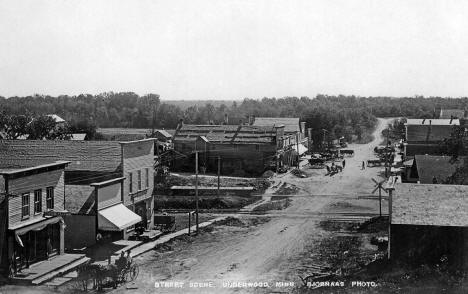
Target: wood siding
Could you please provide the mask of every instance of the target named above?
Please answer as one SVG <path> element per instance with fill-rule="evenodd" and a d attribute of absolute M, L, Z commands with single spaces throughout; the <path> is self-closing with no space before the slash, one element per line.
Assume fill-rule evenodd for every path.
<path fill-rule="evenodd" d="M 139 199 L 135 199 L 136 202 L 152 197 L 154 182 L 154 140 L 149 140 L 147 141 L 142 141 L 125 144 L 122 145 L 123 150 L 123 176 L 125 177 L 124 186 L 124 204 L 127 206 L 133 204 L 134 200 L 132 198 L 133 193 Z M 141 171 L 142 190 L 138 191 L 138 182 L 137 171 Z M 131 172 L 133 175 L 132 188 L 132 193 L 130 193 L 129 184 L 130 186 L 129 175 Z M 145 180 L 146 173 L 145 169 L 148 168 L 148 188 L 145 187 L 146 178 Z"/>
<path fill-rule="evenodd" d="M 116 183 L 98 188 L 98 210 L 103 209 L 112 205 L 117 204 L 121 202 L 121 184 L 120 182 L 116 182 Z"/>
<path fill-rule="evenodd" d="M 36 174 L 30 175 L 9 180 L 9 191 L 10 195 L 9 202 L 9 226 L 15 225 L 23 221 L 41 217 L 46 210 L 46 191 L 47 187 L 54 187 L 54 210 L 64 210 L 64 172 L 63 168 L 58 170 L 41 172 Z M 34 214 L 34 191 L 41 188 L 42 192 L 42 213 Z M 22 195 L 25 193 L 29 193 L 30 199 L 29 211 L 30 213 L 29 218 L 22 220 Z"/>

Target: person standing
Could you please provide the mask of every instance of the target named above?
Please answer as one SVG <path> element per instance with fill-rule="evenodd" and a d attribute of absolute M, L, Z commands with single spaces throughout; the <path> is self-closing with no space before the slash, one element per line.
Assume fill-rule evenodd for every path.
<path fill-rule="evenodd" d="M 346 162 L 344 159 L 342 163 L 342 167 L 344 170 Z"/>
<path fill-rule="evenodd" d="M 365 168 L 365 163 L 366 162 L 362 161 L 362 170 L 366 169 Z"/>

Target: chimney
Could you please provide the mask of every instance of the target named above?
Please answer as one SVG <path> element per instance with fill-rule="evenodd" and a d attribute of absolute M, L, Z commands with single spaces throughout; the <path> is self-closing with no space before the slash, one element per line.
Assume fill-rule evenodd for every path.
<path fill-rule="evenodd" d="M 305 129 L 306 122 L 300 122 L 300 130 L 304 137 L 305 137 L 306 133 L 306 127 Z"/>
<path fill-rule="evenodd" d="M 183 123 L 184 125 L 182 117 L 180 120 L 179 118 L 179 122 L 177 126 L 176 130 L 178 130 L 183 127 Z"/>
<path fill-rule="evenodd" d="M 224 115 L 224 124 L 227 125 L 228 123 L 228 115 L 226 112 Z"/>

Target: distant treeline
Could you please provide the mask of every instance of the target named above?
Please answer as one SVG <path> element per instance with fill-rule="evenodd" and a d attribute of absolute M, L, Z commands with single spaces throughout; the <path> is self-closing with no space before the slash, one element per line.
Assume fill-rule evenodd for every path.
<path fill-rule="evenodd" d="M 324 134 L 329 138 L 336 138 L 342 136 L 362 139 L 362 135 L 375 125 L 376 117 L 393 117 L 400 116 L 407 117 L 430 118 L 437 117 L 441 108 L 454 108 L 465 109 L 468 105 L 468 98 L 410 97 L 401 98 L 381 97 L 333 96 L 318 95 L 314 98 L 303 97 L 265 98 L 259 100 L 247 98 L 240 102 L 233 101 L 229 103 L 196 105 L 185 107 L 161 101 L 159 95 L 151 94 L 140 96 L 131 92 L 114 93 L 110 92 L 96 95 L 61 96 L 55 97 L 40 95 L 21 97 L 0 98 L 0 111 L 10 115 L 16 115 L 25 114 L 29 116 L 34 116 L 46 114 L 57 114 L 73 124 L 85 121 L 102 128 L 109 127 L 148 128 L 175 128 L 179 119 L 183 118 L 185 123 L 195 124 L 224 123 L 226 116 L 229 124 L 245 123 L 251 116 L 278 117 L 300 117 L 302 121 L 306 121 L 308 127 L 312 127 L 314 135 L 317 139 Z"/>

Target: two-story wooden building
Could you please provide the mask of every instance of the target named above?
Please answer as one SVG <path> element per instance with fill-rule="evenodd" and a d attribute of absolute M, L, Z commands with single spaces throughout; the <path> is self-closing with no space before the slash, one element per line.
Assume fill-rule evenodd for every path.
<path fill-rule="evenodd" d="M 195 152 L 199 153 L 199 167 L 204 168 L 208 171 L 213 172 L 217 170 L 218 162 L 218 157 L 220 161 L 221 174 L 236 174 L 240 173 L 251 174 L 260 174 L 271 165 L 275 166 L 279 159 L 279 155 L 285 156 L 293 151 L 289 143 L 289 135 L 284 135 L 284 125 L 272 126 L 230 125 L 182 125 L 176 130 L 173 141 L 175 153 L 173 159 L 175 169 L 187 170 L 194 171 L 194 164 Z"/>
<path fill-rule="evenodd" d="M 406 157 L 408 157 L 420 154 L 437 155 L 441 155 L 441 143 L 445 139 L 450 138 L 453 128 L 460 125 L 459 119 L 455 119 L 408 119 L 405 124 L 406 130 L 406 141 L 404 151 Z"/>
<path fill-rule="evenodd" d="M 26 168 L 0 168 L 0 192 L 2 196 L 0 220 L 0 251 L 2 270 L 11 265 L 17 270 L 28 267 L 32 264 L 55 255 L 64 255 L 65 222 L 62 216 L 65 212 L 65 167 L 70 163 L 64 160 Z"/>

